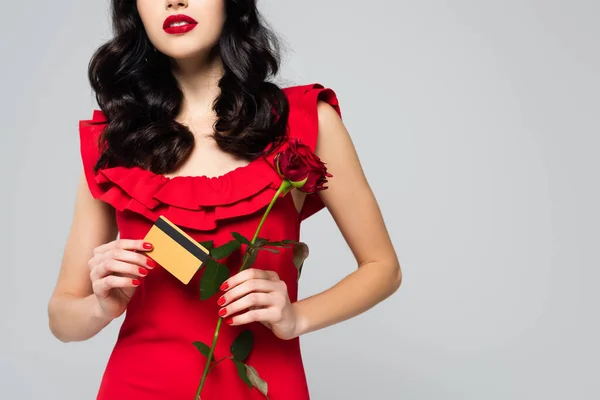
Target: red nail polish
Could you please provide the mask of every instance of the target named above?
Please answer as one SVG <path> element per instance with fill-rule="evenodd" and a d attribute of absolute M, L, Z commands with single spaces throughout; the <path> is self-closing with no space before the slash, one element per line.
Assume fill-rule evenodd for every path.
<path fill-rule="evenodd" d="M 223 306 L 224 305 L 226 301 L 224 297 L 225 296 L 221 296 L 218 301 L 218 305 L 221 306 Z"/>
<path fill-rule="evenodd" d="M 225 321 L 228 325 L 232 325 L 233 323 L 233 319 L 231 318 L 226 319 Z"/>
<path fill-rule="evenodd" d="M 146 249 L 152 249 L 152 244 L 147 242 L 144 242 L 143 244 L 143 248 Z"/>
<path fill-rule="evenodd" d="M 219 316 L 224 316 L 227 312 L 226 308 L 221 308 L 223 309 L 219 310 Z"/>
<path fill-rule="evenodd" d="M 147 258 L 146 264 L 151 268 L 155 268 L 157 265 L 157 263 L 153 260 L 149 258 Z"/>
<path fill-rule="evenodd" d="M 224 282 L 220 287 L 221 290 L 224 291 L 228 289 L 229 287 L 228 283 L 226 282 Z"/>
<path fill-rule="evenodd" d="M 140 280 L 136 279 L 133 279 L 132 282 L 134 286 L 138 286 L 141 283 Z"/>
<path fill-rule="evenodd" d="M 148 274 L 148 270 L 147 269 L 143 267 L 139 267 L 139 273 L 144 276 Z"/>

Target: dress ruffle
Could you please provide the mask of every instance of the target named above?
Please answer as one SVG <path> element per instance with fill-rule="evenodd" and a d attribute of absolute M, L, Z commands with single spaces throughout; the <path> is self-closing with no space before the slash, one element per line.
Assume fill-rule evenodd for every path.
<path fill-rule="evenodd" d="M 89 189 L 94 198 L 101 200 L 111 205 L 118 211 L 130 211 L 141 215 L 154 222 L 162 215 L 177 225 L 195 230 L 208 231 L 216 229 L 219 221 L 249 215 L 259 211 L 269 204 L 280 185 L 282 180 L 273 165 L 273 155 L 256 159 L 247 164 L 217 177 L 199 176 L 183 176 L 169 177 L 138 167 L 126 167 L 120 166 L 105 168 L 94 172 L 94 165 L 99 157 L 98 139 L 105 122 L 104 114 L 99 110 L 94 110 L 92 119 L 79 121 L 81 151 L 84 170 Z M 335 93 L 317 84 L 302 86 L 288 94 L 291 102 L 300 106 L 292 107 L 290 136 L 303 140 L 314 149 L 316 142 L 316 98 L 323 98 L 339 110 Z M 309 195 L 299 218 L 304 219 L 324 206 L 315 195 Z M 295 125 L 292 120 L 302 121 Z"/>
<path fill-rule="evenodd" d="M 94 179 L 101 189 L 98 198 L 112 205 L 119 211 L 128 210 L 145 216 L 155 222 L 161 214 L 178 225 L 198 230 L 211 230 L 216 228 L 218 220 L 248 215 L 258 211 L 270 203 L 282 180 L 276 171 L 266 164 L 266 160 L 258 159 L 247 166 L 232 171 L 219 177 L 211 178 L 202 176 L 178 177 L 169 178 L 137 167 L 128 168 L 116 167 L 100 170 Z"/>

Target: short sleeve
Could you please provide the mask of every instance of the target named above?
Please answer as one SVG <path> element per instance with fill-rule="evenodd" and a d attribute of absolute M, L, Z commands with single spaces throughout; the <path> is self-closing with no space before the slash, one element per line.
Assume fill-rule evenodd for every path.
<path fill-rule="evenodd" d="M 318 83 L 290 88 L 288 97 L 290 102 L 290 137 L 297 137 L 315 152 L 317 141 L 319 128 L 318 123 L 318 104 L 319 100 L 324 101 L 333 107 L 340 117 L 342 117 L 339 101 L 335 92 L 330 88 L 325 87 Z M 313 215 L 325 207 L 318 192 L 307 195 L 300 214 L 301 221 Z"/>
<path fill-rule="evenodd" d="M 98 198 L 103 192 L 96 181 L 95 176 L 94 168 L 100 154 L 99 139 L 102 132 L 105 126 L 105 119 L 103 113 L 98 110 L 94 110 L 92 119 L 79 121 L 80 154 L 84 173 L 91 193 L 94 198 Z"/>

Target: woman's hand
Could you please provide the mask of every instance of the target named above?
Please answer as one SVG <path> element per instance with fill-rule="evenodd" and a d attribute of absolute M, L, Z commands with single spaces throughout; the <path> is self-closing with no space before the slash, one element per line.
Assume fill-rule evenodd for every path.
<path fill-rule="evenodd" d="M 297 316 L 294 308 L 290 302 L 286 284 L 279 277 L 277 273 L 273 271 L 249 268 L 233 276 L 224 282 L 220 289 L 226 292 L 219 298 L 218 303 L 221 307 L 219 314 L 230 325 L 239 325 L 254 322 L 260 322 L 271 329 L 276 336 L 282 339 L 287 340 L 294 338 L 296 334 Z M 238 315 L 232 316 L 243 311 L 247 311 Z"/>
<path fill-rule="evenodd" d="M 157 265 L 153 260 L 142 254 L 135 252 L 152 250 L 152 245 L 139 240 L 117 239 L 94 249 L 94 256 L 89 260 L 90 276 L 94 293 L 98 299 L 100 316 L 108 320 L 114 319 L 123 314 L 137 286 L 141 283 L 140 279 L 148 274 L 148 268 L 152 269 Z"/>

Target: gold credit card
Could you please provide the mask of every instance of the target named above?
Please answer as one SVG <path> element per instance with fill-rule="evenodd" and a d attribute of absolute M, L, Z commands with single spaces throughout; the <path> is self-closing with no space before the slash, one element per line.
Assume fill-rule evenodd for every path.
<path fill-rule="evenodd" d="M 173 223 L 161 215 L 151 228 L 143 240 L 152 243 L 153 249 L 144 253 L 161 265 L 164 269 L 168 271 L 183 283 L 188 284 L 194 275 L 203 264 L 207 261 L 209 251 L 188 235 Z"/>

